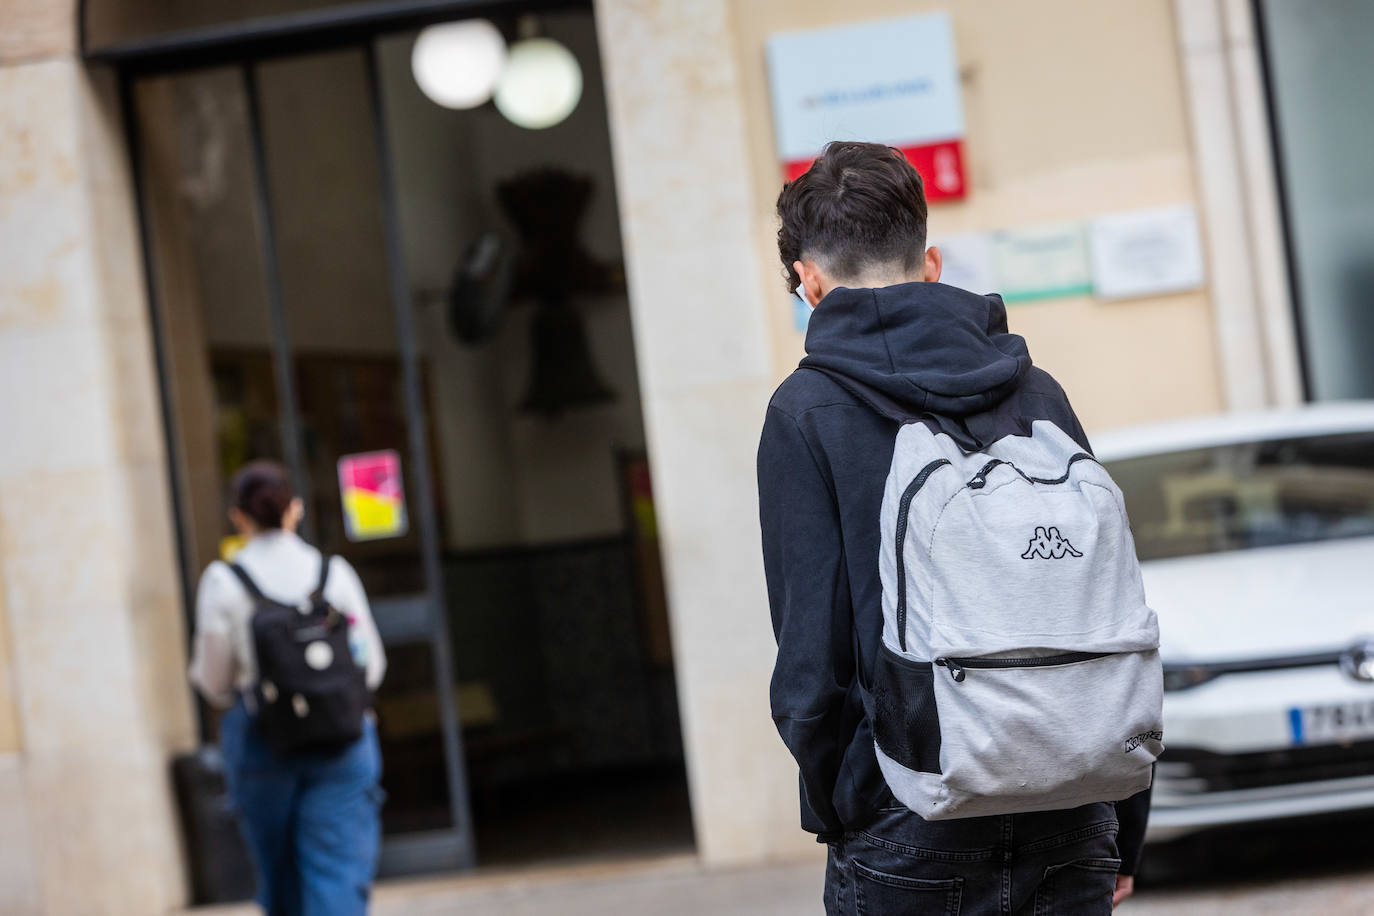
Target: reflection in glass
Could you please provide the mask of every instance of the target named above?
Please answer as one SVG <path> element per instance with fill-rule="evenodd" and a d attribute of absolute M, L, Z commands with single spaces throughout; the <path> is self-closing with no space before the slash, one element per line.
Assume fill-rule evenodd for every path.
<path fill-rule="evenodd" d="M 1374 339 L 1374 308 L 1370 308 L 1370 290 L 1374 280 L 1374 171 L 1369 168 L 1369 150 L 1374 141 L 1374 124 L 1363 89 L 1374 83 L 1374 57 L 1369 52 L 1369 36 L 1374 33 L 1374 4 L 1344 0 L 1260 0 L 1256 10 L 1264 25 L 1265 55 L 1287 227 L 1310 396 L 1319 399 L 1374 397 L 1374 362 L 1367 357 Z"/>
<path fill-rule="evenodd" d="M 270 351 L 270 323 L 254 200 L 250 133 L 242 80 L 237 68 L 225 68 L 143 80 L 135 85 L 135 111 L 145 179 L 143 205 L 147 220 L 151 263 L 168 376 L 167 395 L 177 446 L 170 458 L 179 465 L 179 504 L 193 575 L 221 554 L 221 541 L 229 534 L 223 497 L 230 476 L 246 462 L 259 458 L 282 459 L 278 405 Z"/>
<path fill-rule="evenodd" d="M 1124 493 L 1139 558 L 1147 560 L 1374 535 L 1374 433 L 1359 433 L 1236 444 L 1121 460 L 1111 463 L 1110 471 Z"/>
<path fill-rule="evenodd" d="M 580 102 L 564 121 L 539 132 L 517 127 L 492 105 L 459 112 L 436 106 L 421 92 L 410 70 L 415 34 L 388 36 L 377 43 L 407 272 L 414 289 L 436 457 L 446 596 L 479 856 L 482 863 L 688 847 L 692 837 L 643 423 L 595 24 L 587 10 L 540 16 L 541 31 L 575 53 L 586 82 Z"/>
<path fill-rule="evenodd" d="M 386 767 L 383 783 L 391 798 L 382 815 L 387 833 L 444 828 L 452 823 L 431 637 L 432 618 L 418 526 L 409 526 L 398 536 L 356 542 L 347 538 L 337 468 L 344 456 L 388 450 L 398 452 L 407 496 L 417 492 L 412 476 L 419 458 L 411 452 L 400 349 L 379 202 L 382 189 L 364 50 L 354 48 L 264 62 L 256 66 L 268 187 L 271 195 L 285 318 L 299 406 L 308 506 L 313 515 L 316 541 L 322 550 L 343 555 L 359 570 L 391 662 L 375 704 Z"/>

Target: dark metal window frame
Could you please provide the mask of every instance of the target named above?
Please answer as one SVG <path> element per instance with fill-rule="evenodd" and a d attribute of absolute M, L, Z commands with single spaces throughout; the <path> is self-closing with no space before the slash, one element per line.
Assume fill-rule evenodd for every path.
<path fill-rule="evenodd" d="M 1314 387 L 1307 343 L 1307 331 L 1301 306 L 1302 294 L 1294 235 L 1292 209 L 1290 205 L 1286 163 L 1281 140 L 1281 126 L 1274 82 L 1272 49 L 1270 43 L 1270 34 L 1262 0 L 1251 0 L 1251 11 L 1256 33 L 1256 43 L 1265 102 L 1269 140 L 1274 166 L 1274 173 L 1287 272 L 1291 311 L 1303 401 L 1312 401 Z"/>
<path fill-rule="evenodd" d="M 476 852 L 453 675 L 431 474 L 428 418 L 420 382 L 413 302 L 405 269 L 393 169 L 375 47 L 378 37 L 446 20 L 567 9 L 589 9 L 591 0 L 376 0 L 164 34 L 97 48 L 87 46 L 86 0 L 80 0 L 78 27 L 83 56 L 88 63 L 112 66 L 117 71 L 121 111 L 137 209 L 143 269 L 154 348 L 182 590 L 189 635 L 194 620 L 194 586 L 199 572 L 193 569 L 183 517 L 183 474 L 176 459 L 178 431 L 170 396 L 169 342 L 161 319 L 149 215 L 144 201 L 145 177 L 134 99 L 135 84 L 143 77 L 229 66 L 239 67 L 249 108 L 256 212 L 271 321 L 273 361 L 281 413 L 283 452 L 300 492 L 302 469 L 300 427 L 274 233 L 271 194 L 266 173 L 255 68 L 263 60 L 360 47 L 366 58 L 369 104 L 373 117 L 385 251 L 401 356 L 409 446 L 416 459 L 412 470 L 427 597 L 432 612 L 430 632 L 452 816 L 450 830 L 389 838 L 383 850 L 382 871 L 395 873 L 475 866 Z M 208 710 L 198 707 L 201 740 L 208 738 Z"/>
<path fill-rule="evenodd" d="M 79 0 L 78 28 L 83 57 L 89 62 L 116 65 L 124 75 L 203 68 L 270 57 L 289 56 L 365 43 L 385 33 L 415 29 L 435 22 L 483 16 L 507 16 L 530 12 L 591 8 L 591 0 L 366 0 L 299 12 L 157 34 L 91 48 L 86 23 L 89 0 Z"/>

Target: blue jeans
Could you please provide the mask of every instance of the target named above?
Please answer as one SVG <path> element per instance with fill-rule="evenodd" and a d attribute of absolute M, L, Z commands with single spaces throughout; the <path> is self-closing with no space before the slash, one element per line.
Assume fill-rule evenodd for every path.
<path fill-rule="evenodd" d="M 259 903 L 270 916 L 361 916 L 366 913 L 380 843 L 381 757 L 374 723 L 368 717 L 362 737 L 337 754 L 276 755 L 261 738 L 241 701 L 226 714 L 220 728 L 229 792 L 240 814 L 242 828 L 255 866 Z"/>
<path fill-rule="evenodd" d="M 1099 803 L 1070 810 L 934 822 L 925 820 L 894 802 L 866 829 L 850 832 L 830 845 L 824 895 L 827 916 L 903 916 L 921 914 L 944 916 L 1042 916 L 1111 914 L 1116 874 L 1121 864 L 1116 847 L 1117 821 L 1113 806 Z"/>

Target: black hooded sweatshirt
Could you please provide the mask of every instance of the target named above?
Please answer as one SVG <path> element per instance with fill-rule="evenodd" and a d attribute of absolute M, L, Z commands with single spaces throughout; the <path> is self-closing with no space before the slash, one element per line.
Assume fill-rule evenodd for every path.
<path fill-rule="evenodd" d="M 879 567 L 881 501 L 900 422 L 924 413 L 966 448 L 1011 434 L 1029 435 L 1032 420 L 1049 419 L 1090 452 L 1090 445 L 1059 384 L 1047 373 L 1033 366 L 1023 337 L 1008 332 L 1006 310 L 999 295 L 980 296 L 938 283 L 915 282 L 874 289 L 835 288 L 813 310 L 806 339 L 806 357 L 775 393 L 769 405 L 757 458 L 764 562 L 778 654 L 771 684 L 771 709 L 777 728 L 800 768 L 802 827 L 824 839 L 871 824 L 880 808 L 895 804 L 877 764 L 868 714 L 866 688 L 880 644 L 883 624 Z M 1117 804 L 1122 873 L 1133 874 L 1139 857 L 1149 805 L 1149 791 Z"/>

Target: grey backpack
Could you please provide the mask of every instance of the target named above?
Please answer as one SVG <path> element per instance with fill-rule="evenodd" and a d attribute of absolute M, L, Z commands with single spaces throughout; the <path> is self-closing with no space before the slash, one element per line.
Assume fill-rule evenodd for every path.
<path fill-rule="evenodd" d="M 1104 468 L 1049 420 L 1034 421 L 1031 436 L 1008 436 L 972 453 L 923 422 L 906 423 L 899 432 L 882 505 L 881 569 L 884 621 L 882 645 L 870 688 L 876 754 L 889 788 L 902 803 L 928 820 L 1058 809 L 1125 798 L 1149 786 L 1152 762 L 1162 753 L 1162 678 L 1155 613 L 1147 606 L 1122 495 Z"/>

